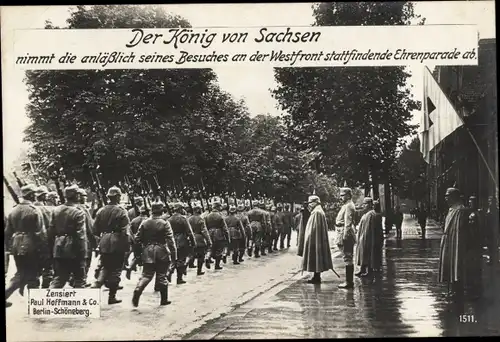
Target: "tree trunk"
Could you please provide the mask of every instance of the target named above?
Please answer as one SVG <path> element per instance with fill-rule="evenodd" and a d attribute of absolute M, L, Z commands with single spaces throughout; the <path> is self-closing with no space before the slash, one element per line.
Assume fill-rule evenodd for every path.
<path fill-rule="evenodd" d="M 378 182 L 379 184 L 379 178 L 376 171 L 372 168 L 371 173 L 371 184 L 373 191 L 373 200 L 377 200 L 380 198 L 379 191 Z"/>
<path fill-rule="evenodd" d="M 384 190 L 385 208 L 385 212 L 390 212 L 392 208 L 392 204 L 391 187 L 390 183 L 387 179 L 384 184 Z"/>

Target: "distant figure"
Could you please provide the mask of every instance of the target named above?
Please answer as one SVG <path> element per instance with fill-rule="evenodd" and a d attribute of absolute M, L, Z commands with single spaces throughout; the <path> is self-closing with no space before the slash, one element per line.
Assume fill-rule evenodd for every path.
<path fill-rule="evenodd" d="M 385 233 L 386 236 L 388 236 L 392 227 L 394 224 L 393 219 L 392 210 L 387 210 L 384 223 Z"/>
<path fill-rule="evenodd" d="M 488 198 L 488 207 L 485 214 L 485 226 L 487 239 L 488 243 L 487 243 L 489 258 L 488 265 L 497 265 L 499 261 L 499 257 L 498 252 L 500 229 L 499 220 L 499 210 L 497 200 L 493 195 Z"/>
<path fill-rule="evenodd" d="M 467 231 L 468 220 L 467 215 L 467 211 L 461 200 L 459 190 L 455 188 L 448 188 L 445 195 L 445 198 L 449 206 L 449 210 L 445 220 L 444 235 L 442 236 L 440 250 L 439 271 L 438 275 L 440 283 L 448 283 L 452 288 L 453 295 L 459 295 L 463 293 L 463 283 L 465 279 L 466 243 L 467 235 L 463 233 Z"/>
<path fill-rule="evenodd" d="M 467 283 L 464 284 L 468 292 L 469 292 L 475 297 L 480 295 L 482 287 L 482 238 L 481 233 L 483 233 L 481 216 L 477 204 L 477 198 L 474 196 L 470 196 L 469 201 L 469 209 L 466 245 L 467 245 L 465 258 L 466 260 L 466 271 L 465 269 Z"/>
<path fill-rule="evenodd" d="M 396 206 L 392 215 L 392 223 L 395 225 L 396 229 L 396 238 L 400 240 L 401 238 L 402 240 L 402 231 L 403 215 L 401 211 L 399 206 Z"/>
<path fill-rule="evenodd" d="M 321 202 L 319 197 L 315 195 L 311 195 L 308 200 L 310 215 L 305 228 L 304 237 L 304 244 L 302 266 L 302 271 L 313 272 L 314 276 L 307 282 L 315 284 L 321 283 L 321 273 L 328 270 L 333 269 L 333 265 L 331 251 L 329 242 L 327 221 L 326 216 L 321 206 Z"/>
<path fill-rule="evenodd" d="M 421 228 L 421 235 L 422 239 L 425 239 L 426 237 L 426 226 L 428 214 L 424 206 L 422 204 L 420 208 L 417 212 L 417 221 Z"/>

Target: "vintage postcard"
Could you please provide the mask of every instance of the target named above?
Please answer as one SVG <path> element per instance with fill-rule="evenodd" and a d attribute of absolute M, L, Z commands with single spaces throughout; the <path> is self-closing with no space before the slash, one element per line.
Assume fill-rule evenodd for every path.
<path fill-rule="evenodd" d="M 500 231 L 498 207 L 498 154 L 495 1 L 366 2 L 30 6 L 1 6 L 1 29 L 6 341 L 74 341 L 236 339 L 500 336 Z"/>

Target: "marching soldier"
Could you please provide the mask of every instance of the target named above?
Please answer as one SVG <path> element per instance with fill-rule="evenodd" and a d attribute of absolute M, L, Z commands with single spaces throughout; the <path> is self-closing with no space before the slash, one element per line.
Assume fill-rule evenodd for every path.
<path fill-rule="evenodd" d="M 271 243 L 271 232 L 272 228 L 271 224 L 270 215 L 268 211 L 266 210 L 266 206 L 264 200 L 259 201 L 259 207 L 263 212 L 265 220 L 265 222 L 263 228 L 262 246 L 261 251 L 261 255 L 263 256 L 267 255 L 266 250 L 272 248 Z"/>
<path fill-rule="evenodd" d="M 82 288 L 86 285 L 84 280 L 86 267 L 85 262 L 88 247 L 86 227 L 86 219 L 84 211 L 79 206 L 79 188 L 75 185 L 64 188 L 65 203 L 56 207 L 52 214 L 52 219 L 48 231 L 48 244 L 54 260 L 54 278 L 50 284 L 50 288 L 63 288 L 66 283 L 70 280 L 70 276 L 72 276 L 74 288 Z"/>
<path fill-rule="evenodd" d="M 134 204 L 128 211 L 128 216 L 130 221 L 139 216 L 140 216 L 140 212 L 136 209 L 139 208 L 140 208 L 144 206 L 144 201 L 142 197 L 137 196 L 137 197 L 134 198 Z"/>
<path fill-rule="evenodd" d="M 280 242 L 280 249 L 284 249 L 284 245 L 282 241 L 283 240 L 284 232 L 285 218 L 285 214 L 283 211 L 283 205 L 280 203 L 278 203 L 275 209 L 273 227 L 275 231 L 274 232 L 274 242 L 273 246 L 275 250 L 278 250 L 277 246 L 278 244 L 278 239 Z"/>
<path fill-rule="evenodd" d="M 41 212 L 43 216 L 44 224 L 45 229 L 47 230 L 50 224 L 53 207 L 50 207 L 45 204 L 48 193 L 49 193 L 47 187 L 41 186 L 36 189 L 36 200 L 33 204 L 38 207 Z M 41 288 L 48 288 L 53 278 L 53 261 L 51 257 L 52 251 L 47 250 L 44 254 L 48 257 L 42 260 L 41 270 L 42 283 Z"/>
<path fill-rule="evenodd" d="M 212 251 L 211 255 L 215 260 L 216 263 L 215 268 L 217 270 L 221 270 L 222 268 L 220 264 L 221 260 L 222 260 L 224 247 L 225 247 L 227 242 L 230 242 L 230 237 L 228 228 L 222 215 L 220 212 L 221 206 L 221 202 L 217 198 L 212 204 L 212 212 L 207 215 L 205 219 L 206 224 L 209 231 L 212 242 Z"/>
<path fill-rule="evenodd" d="M 165 220 L 165 221 L 169 219 L 170 218 L 170 214 L 169 214 L 167 206 L 165 205 L 164 209 L 163 210 L 163 214 L 161 215 L 161 219 Z"/>
<path fill-rule="evenodd" d="M 126 252 L 129 250 L 129 227 L 130 223 L 127 212 L 120 204 L 122 193 L 118 187 L 114 186 L 108 190 L 107 195 L 110 203 L 98 210 L 94 224 L 94 233 L 98 236 L 100 236 L 99 247 L 102 269 L 99 274 L 98 278 L 92 287 L 100 289 L 104 283 L 109 289 L 109 293 L 108 304 L 114 304 L 122 302 L 115 297 L 119 286 L 121 273 Z"/>
<path fill-rule="evenodd" d="M 262 255 L 266 255 L 262 244 L 264 235 L 266 228 L 266 214 L 263 209 L 259 208 L 261 203 L 258 201 L 254 201 L 253 206 L 254 208 L 250 210 L 247 214 L 250 225 L 252 232 L 252 238 L 254 245 L 254 254 L 256 258 L 260 258 L 260 254 L 262 251 Z"/>
<path fill-rule="evenodd" d="M 136 271 L 138 269 L 135 267 L 141 263 L 141 256 L 139 248 L 140 246 L 137 245 L 137 242 L 132 239 L 131 243 L 134 255 L 134 258 L 131 264 L 126 269 L 126 279 L 130 279 L 132 271 Z M 148 217 L 148 211 L 144 206 L 140 208 L 140 215 L 132 220 L 130 224 L 131 237 L 136 236 L 139 228 L 143 221 L 145 221 Z M 128 259 L 127 254 L 129 257 L 130 253 L 126 254 L 126 259 Z M 159 217 L 163 219 L 163 214 Z"/>
<path fill-rule="evenodd" d="M 238 213 L 236 215 L 238 219 L 242 222 L 244 228 L 245 234 L 245 238 L 240 248 L 239 256 L 239 260 L 238 260 L 240 263 L 244 261 L 243 256 L 246 250 L 247 250 L 248 255 L 251 256 L 250 247 L 250 242 L 252 238 L 252 232 L 250 227 L 250 223 L 246 214 L 244 211 L 244 207 L 245 208 L 243 204 L 239 204 L 237 208 Z"/>
<path fill-rule="evenodd" d="M 167 273 L 170 268 L 170 264 L 177 259 L 177 249 L 172 228 L 169 222 L 161 219 L 164 206 L 163 202 L 156 202 L 151 205 L 152 216 L 142 221 L 135 236 L 135 240 L 137 244 L 142 250 L 142 257 L 143 267 L 142 276 L 137 285 L 133 295 L 132 302 L 134 307 L 138 307 L 140 296 L 145 288 L 156 274 L 155 287 L 159 289 L 161 296 L 160 305 L 164 306 L 172 303 L 168 299 L 168 286 Z"/>
<path fill-rule="evenodd" d="M 85 259 L 85 272 L 84 276 L 85 286 L 86 288 L 92 285 L 87 283 L 88 274 L 90 267 L 92 259 L 92 251 L 97 247 L 96 242 L 95 236 L 93 232 L 93 220 L 89 209 L 87 205 L 87 192 L 83 189 L 79 189 L 79 208 L 84 212 L 85 216 L 85 231 L 87 239 L 87 251 Z"/>
<path fill-rule="evenodd" d="M 58 205 L 59 203 L 59 196 L 56 191 L 52 191 L 48 193 L 46 197 L 46 205 L 49 207 L 54 207 Z"/>
<path fill-rule="evenodd" d="M 207 253 L 207 249 L 211 249 L 212 245 L 212 241 L 209 234 L 205 221 L 201 216 L 201 203 L 196 202 L 193 206 L 193 215 L 189 217 L 188 221 L 193 231 L 195 237 L 196 245 L 194 252 L 194 255 L 197 260 L 197 275 L 203 275 L 202 269 L 203 267 L 203 262 L 205 261 L 206 266 L 209 270 L 210 266 L 208 259 L 204 260 Z"/>
<path fill-rule="evenodd" d="M 229 215 L 224 219 L 227 226 L 229 230 L 231 241 L 230 250 L 231 248 L 233 264 L 236 265 L 240 264 L 239 259 L 241 247 L 244 246 L 246 236 L 244 227 L 240 219 L 236 215 L 236 208 L 233 204 L 229 208 Z"/>
<path fill-rule="evenodd" d="M 187 272 L 187 259 L 191 250 L 191 248 L 195 246 L 195 238 L 191 227 L 186 217 L 182 215 L 183 208 L 182 203 L 178 202 L 173 205 L 174 214 L 168 220 L 172 228 L 177 248 L 177 258 L 175 262 L 175 266 L 177 275 L 177 284 L 182 284 L 187 283 L 182 278 Z"/>
<path fill-rule="evenodd" d="M 286 237 L 287 243 L 287 248 L 290 248 L 291 235 L 293 222 L 293 214 L 290 210 L 290 208 L 289 204 L 286 204 L 285 209 L 283 213 L 283 230 L 280 236 L 280 249 L 286 248 L 285 247 L 284 242 Z"/>
<path fill-rule="evenodd" d="M 353 279 L 354 270 L 353 257 L 353 248 L 356 241 L 354 223 L 355 207 L 352 198 L 352 192 L 350 188 L 340 188 L 340 195 L 344 203 L 343 204 L 336 218 L 336 226 L 337 232 L 336 239 L 336 243 L 340 251 L 342 252 L 346 270 L 346 282 L 338 286 L 340 288 L 353 288 L 354 284 Z"/>
<path fill-rule="evenodd" d="M 46 236 L 46 231 L 44 227 L 43 216 L 39 209 L 34 204 L 36 187 L 32 184 L 22 186 L 21 191 L 22 201 L 14 207 L 13 211 L 8 215 L 4 235 L 7 246 L 14 258 L 17 270 L 14 276 L 6 287 L 5 292 L 6 304 L 8 299 L 17 288 L 23 296 L 25 285 L 30 289 L 39 287 L 39 274 L 41 251 L 48 250 Z"/>

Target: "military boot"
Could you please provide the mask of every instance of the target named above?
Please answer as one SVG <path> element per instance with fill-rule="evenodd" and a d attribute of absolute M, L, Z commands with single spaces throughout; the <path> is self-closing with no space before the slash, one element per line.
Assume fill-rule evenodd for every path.
<path fill-rule="evenodd" d="M 120 303 L 123 301 L 116 298 L 116 295 L 118 288 L 110 288 L 109 293 L 108 299 L 108 303 L 109 305 L 114 304 Z"/>
<path fill-rule="evenodd" d="M 233 264 L 235 265 L 239 265 L 240 264 L 238 260 L 238 254 L 235 250 L 232 255 Z"/>
<path fill-rule="evenodd" d="M 222 260 L 225 265 L 227 262 L 227 254 L 225 254 L 222 256 Z"/>
<path fill-rule="evenodd" d="M 321 283 L 321 279 L 320 274 L 321 273 L 315 272 L 312 278 L 307 281 L 307 283 L 314 284 L 319 284 Z"/>
<path fill-rule="evenodd" d="M 197 266 L 195 264 L 195 258 L 190 258 L 188 264 L 189 268 L 197 268 Z"/>
<path fill-rule="evenodd" d="M 353 278 L 354 269 L 354 265 L 350 265 L 346 266 L 346 282 L 342 284 L 338 285 L 338 288 L 347 289 L 351 289 L 354 287 Z"/>
<path fill-rule="evenodd" d="M 133 293 L 132 304 L 134 307 L 138 307 L 140 297 L 142 293 L 142 291 L 136 289 Z"/>
<path fill-rule="evenodd" d="M 250 247 L 248 248 L 247 249 L 247 254 L 250 258 L 252 255 L 252 248 Z"/>
<path fill-rule="evenodd" d="M 205 261 L 205 266 L 208 270 L 209 269 L 211 268 L 210 264 L 210 260 L 208 257 Z"/>
<path fill-rule="evenodd" d="M 259 248 L 256 247 L 255 250 L 255 258 L 260 258 L 260 252 Z"/>
<path fill-rule="evenodd" d="M 361 275 L 366 273 L 366 266 L 364 265 L 362 265 L 359 272 L 355 273 L 355 276 L 360 277 Z"/>
<path fill-rule="evenodd" d="M 183 267 L 178 267 L 176 271 L 177 271 L 177 283 L 178 285 L 186 283 L 187 282 L 182 279 L 184 274 L 185 274 L 185 266 Z"/>
<path fill-rule="evenodd" d="M 201 258 L 200 257 L 197 261 L 197 275 L 203 275 L 206 273 L 202 271 L 203 265 L 203 259 Z"/>
<path fill-rule="evenodd" d="M 220 265 L 221 261 L 220 257 L 218 257 L 217 259 L 216 257 L 215 266 L 215 270 L 221 270 L 224 268 Z"/>
<path fill-rule="evenodd" d="M 240 263 L 244 262 L 243 255 L 244 255 L 244 251 L 240 251 L 239 253 L 239 257 L 238 260 Z"/>
<path fill-rule="evenodd" d="M 127 267 L 126 272 L 126 277 L 129 281 L 131 279 L 131 275 L 132 269 L 133 268 Z"/>
<path fill-rule="evenodd" d="M 161 306 L 165 306 L 171 304 L 171 301 L 168 300 L 168 285 L 163 285 L 161 288 L 160 295 L 161 293 L 161 299 L 160 304 Z"/>

